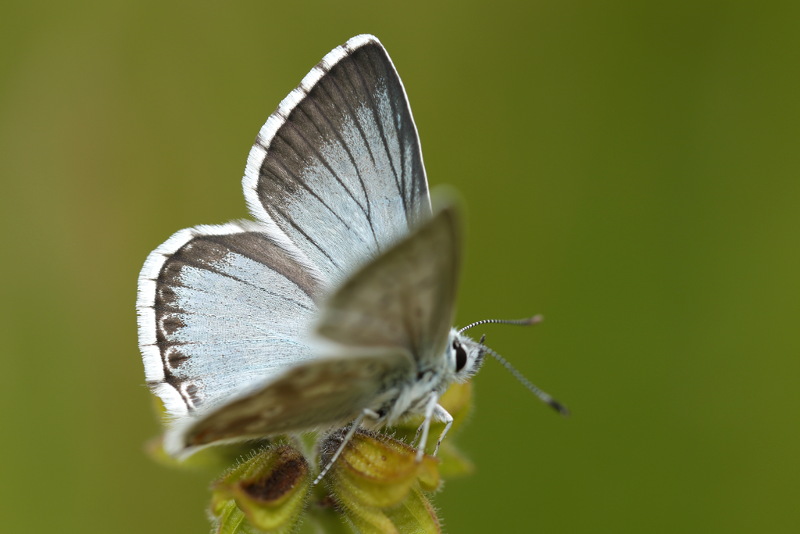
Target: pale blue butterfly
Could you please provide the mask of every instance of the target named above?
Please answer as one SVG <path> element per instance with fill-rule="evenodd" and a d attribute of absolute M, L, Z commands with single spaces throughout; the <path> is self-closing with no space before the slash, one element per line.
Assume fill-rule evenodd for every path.
<path fill-rule="evenodd" d="M 164 441 L 167 452 L 182 457 L 206 445 L 351 426 L 328 468 L 358 427 L 389 425 L 410 414 L 424 415 L 418 443 L 425 445 L 431 420 L 445 422 L 439 444 L 453 421 L 437 400 L 452 382 L 467 380 L 478 370 L 487 352 L 510 365 L 488 348 L 452 328 L 460 255 L 458 211 L 452 202 L 432 212 L 417 132 L 402 83 L 385 49 L 374 36 L 360 34 L 328 53 L 281 103 L 259 132 L 248 158 L 243 184 L 246 203 L 255 220 L 182 229 L 150 254 L 140 274 L 138 295 L 139 339 L 148 384 L 161 399 L 173 421 Z M 560 411 L 566 409 L 512 370 L 534 393 Z M 505 322 L 531 324 L 531 320 Z"/>

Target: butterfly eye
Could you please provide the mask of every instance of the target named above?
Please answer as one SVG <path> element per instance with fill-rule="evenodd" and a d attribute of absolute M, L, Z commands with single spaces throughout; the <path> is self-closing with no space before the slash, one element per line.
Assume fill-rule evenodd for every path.
<path fill-rule="evenodd" d="M 456 352 L 456 372 L 459 372 L 463 369 L 467 362 L 467 356 L 466 351 L 462 345 L 457 341 L 453 341 L 453 348 Z"/>

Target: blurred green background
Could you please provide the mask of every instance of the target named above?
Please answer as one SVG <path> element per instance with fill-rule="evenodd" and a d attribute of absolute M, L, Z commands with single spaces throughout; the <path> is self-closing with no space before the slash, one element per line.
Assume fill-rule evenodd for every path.
<path fill-rule="evenodd" d="M 491 360 L 478 377 L 474 417 L 456 439 L 478 465 L 474 476 L 450 481 L 436 500 L 449 532 L 798 532 L 800 320 L 800 5 L 796 2 L 495 2 L 119 2 L 4 2 L 0 12 L 0 215 L 5 232 L 2 260 L 2 408 L 4 427 L 0 456 L 0 505 L 4 532 L 206 533 L 207 476 L 167 470 L 145 457 L 142 444 L 158 430 L 137 347 L 134 305 L 137 274 L 146 255 L 178 228 L 247 216 L 239 182 L 250 145 L 263 121 L 324 53 L 359 32 L 375 33 L 386 45 L 406 85 L 419 129 L 431 185 L 452 184 L 466 199 L 468 231 L 458 322 L 542 312 L 548 320 L 533 330 L 487 326 L 488 343 L 575 412 L 570 420 L 554 416 Z"/>

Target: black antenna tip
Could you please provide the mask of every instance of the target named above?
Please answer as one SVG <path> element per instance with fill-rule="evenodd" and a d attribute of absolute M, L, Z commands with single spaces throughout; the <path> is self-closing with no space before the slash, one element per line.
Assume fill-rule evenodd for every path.
<path fill-rule="evenodd" d="M 571 415 L 570 410 L 565 406 L 559 402 L 553 399 L 552 398 L 548 404 L 561 415 L 567 417 Z"/>
<path fill-rule="evenodd" d="M 564 416 L 569 416 L 570 412 L 567 408 L 545 392 L 532 383 L 519 371 L 515 368 L 504 358 L 496 352 L 485 345 L 481 345 L 483 349 L 492 356 L 514 376 L 517 380 L 540 400 L 548 405 Z"/>

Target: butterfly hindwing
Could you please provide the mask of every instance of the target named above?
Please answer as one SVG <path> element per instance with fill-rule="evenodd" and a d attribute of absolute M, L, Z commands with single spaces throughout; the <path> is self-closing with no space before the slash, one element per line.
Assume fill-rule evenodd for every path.
<path fill-rule="evenodd" d="M 149 256 L 140 274 L 137 310 L 139 315 L 140 345 L 144 359 L 148 383 L 161 398 L 170 415 L 180 416 L 205 404 L 214 404 L 256 380 L 262 380 L 312 356 L 307 340 L 308 323 L 316 316 L 316 299 L 320 292 L 320 283 L 297 255 L 281 247 L 265 233 L 262 225 L 243 221 L 219 226 L 203 226 L 179 231 Z"/>
<path fill-rule="evenodd" d="M 341 282 L 356 268 L 394 243 L 420 221 L 430 216 L 430 201 L 417 132 L 403 86 L 386 51 L 375 37 L 363 35 L 351 39 L 328 54 L 283 101 L 261 129 L 249 156 L 243 186 L 248 206 L 256 218 L 285 234 L 328 278 L 332 287 Z"/>

